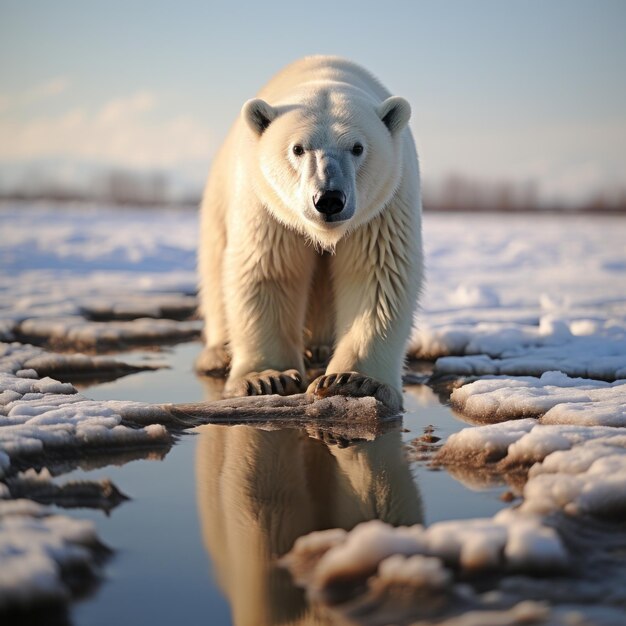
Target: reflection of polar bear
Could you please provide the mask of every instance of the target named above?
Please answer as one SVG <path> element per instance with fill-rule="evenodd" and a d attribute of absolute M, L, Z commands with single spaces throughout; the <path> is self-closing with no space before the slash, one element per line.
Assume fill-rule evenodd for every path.
<path fill-rule="evenodd" d="M 283 70 L 252 100 L 248 101 L 215 160 L 202 203 L 199 265 L 201 280 L 201 307 L 205 320 L 206 348 L 196 364 L 201 371 L 223 370 L 232 356 L 226 394 L 294 393 L 302 385 L 305 334 L 310 347 L 335 348 L 325 375 L 313 383 L 310 390 L 323 394 L 374 395 L 397 409 L 401 406 L 401 368 L 421 280 L 421 250 L 419 172 L 415 147 L 408 126 L 410 105 L 401 97 L 393 97 L 374 77 L 358 66 L 340 58 L 319 56 L 302 59 Z"/>
<path fill-rule="evenodd" d="M 204 541 L 220 584 L 232 606 L 233 624 L 261 626 L 265 624 L 305 624 L 324 623 L 312 608 L 307 608 L 303 592 L 292 585 L 288 573 L 276 567 L 274 558 L 288 553 L 297 538 L 311 531 L 337 527 L 350 529 L 363 520 L 379 519 L 397 525 L 410 525 L 422 522 L 421 500 L 402 451 L 400 432 L 390 432 L 371 442 L 361 442 L 346 448 L 330 447 L 298 430 L 267 431 L 247 426 L 226 426 L 211 425 L 201 427 L 196 460 L 197 498 Z"/>

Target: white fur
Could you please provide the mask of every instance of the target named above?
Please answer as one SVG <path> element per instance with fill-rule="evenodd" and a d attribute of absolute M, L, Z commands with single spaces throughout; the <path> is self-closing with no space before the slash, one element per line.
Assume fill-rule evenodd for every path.
<path fill-rule="evenodd" d="M 215 159 L 202 202 L 200 246 L 201 310 L 205 318 L 206 350 L 198 366 L 209 369 L 223 358 L 226 345 L 233 358 L 227 388 L 253 371 L 298 369 L 302 374 L 305 332 L 308 344 L 335 346 L 327 373 L 358 371 L 400 391 L 403 359 L 422 278 L 421 211 L 418 162 L 414 143 L 407 125 L 411 110 L 406 100 L 392 96 L 372 75 L 353 63 L 336 57 L 314 56 L 297 61 L 275 76 L 253 100 L 247 102 Z M 326 189 L 340 189 L 347 199 L 339 221 L 328 223 L 314 205 L 314 195 Z M 357 142 L 364 146 L 362 155 L 354 155 L 351 150 Z M 293 154 L 295 144 L 303 146 L 304 155 Z"/>

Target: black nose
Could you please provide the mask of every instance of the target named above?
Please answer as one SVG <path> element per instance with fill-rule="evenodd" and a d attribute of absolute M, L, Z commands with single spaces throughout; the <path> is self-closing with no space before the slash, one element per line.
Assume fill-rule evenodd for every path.
<path fill-rule="evenodd" d="M 334 215 L 340 212 L 343 208 L 345 204 L 345 196 L 343 192 L 338 190 L 327 190 L 329 191 L 320 192 L 314 196 L 313 200 L 316 209 L 320 212 L 326 215 Z"/>

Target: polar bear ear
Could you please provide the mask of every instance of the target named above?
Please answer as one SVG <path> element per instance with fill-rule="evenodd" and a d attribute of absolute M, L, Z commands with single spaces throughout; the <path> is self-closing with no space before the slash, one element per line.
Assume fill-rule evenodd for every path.
<path fill-rule="evenodd" d="M 397 133 L 405 128 L 410 118 L 411 110 L 409 103 L 403 98 L 398 96 L 394 96 L 388 98 L 379 105 L 377 109 L 378 114 L 383 123 L 387 126 L 392 135 Z"/>
<path fill-rule="evenodd" d="M 242 115 L 251 129 L 258 135 L 261 135 L 276 117 L 277 113 L 275 109 L 262 99 L 251 99 L 244 104 L 242 110 Z"/>

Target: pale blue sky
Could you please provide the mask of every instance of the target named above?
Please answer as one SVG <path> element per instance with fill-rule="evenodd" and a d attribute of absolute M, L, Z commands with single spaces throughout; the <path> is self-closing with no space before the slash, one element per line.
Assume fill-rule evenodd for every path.
<path fill-rule="evenodd" d="M 241 106 L 278 68 L 305 54 L 330 53 L 348 57 L 373 71 L 392 91 L 409 99 L 413 108 L 412 127 L 417 139 L 425 177 L 435 182 L 452 170 L 490 180 L 539 178 L 544 193 L 577 196 L 604 185 L 626 185 L 626 3 L 622 0 L 464 1 L 328 2 L 151 2 L 0 1 L 0 159 L 5 165 L 41 159 L 111 163 L 139 167 L 161 167 L 201 179 L 210 158 Z"/>

